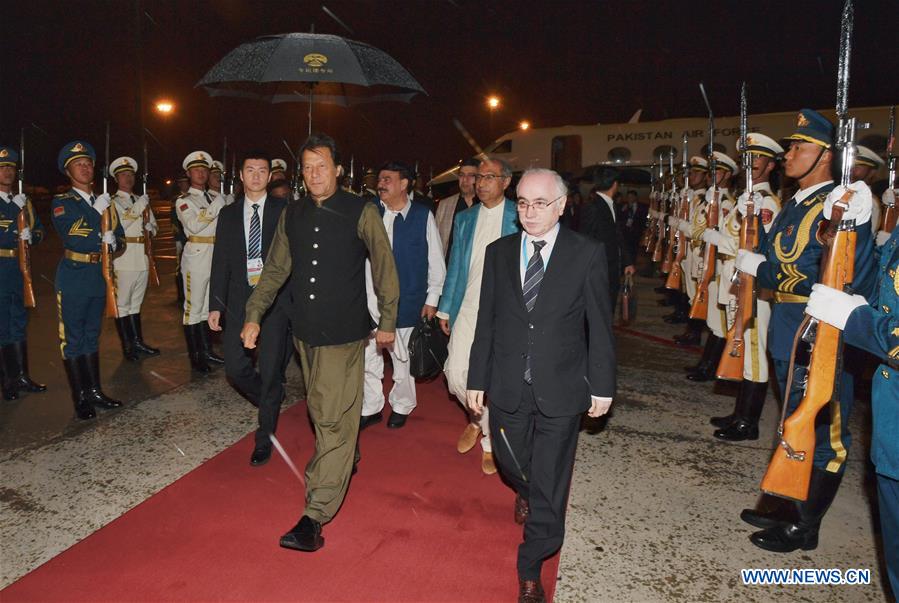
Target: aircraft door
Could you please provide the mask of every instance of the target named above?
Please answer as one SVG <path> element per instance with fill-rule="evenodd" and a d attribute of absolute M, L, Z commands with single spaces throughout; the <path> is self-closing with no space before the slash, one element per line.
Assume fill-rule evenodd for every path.
<path fill-rule="evenodd" d="M 569 135 L 567 136 L 557 136 L 552 139 L 551 154 L 551 163 L 552 169 L 560 173 L 567 172 L 575 172 L 581 169 L 582 165 L 582 140 L 580 135 Z"/>

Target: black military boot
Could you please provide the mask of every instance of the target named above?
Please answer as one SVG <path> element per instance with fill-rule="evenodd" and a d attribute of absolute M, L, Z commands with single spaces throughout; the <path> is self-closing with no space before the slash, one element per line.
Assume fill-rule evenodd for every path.
<path fill-rule="evenodd" d="M 726 338 L 718 337 L 711 333 L 708 337 L 702 359 L 693 372 L 690 373 L 685 377 L 689 380 L 697 382 L 703 382 L 715 379 L 715 373 L 726 343 Z"/>
<path fill-rule="evenodd" d="M 86 399 L 84 394 L 85 386 L 84 377 L 81 365 L 82 357 L 68 358 L 63 359 L 64 364 L 69 383 L 76 416 L 80 420 L 88 420 L 96 417 L 96 412 L 90 402 Z"/>
<path fill-rule="evenodd" d="M 160 350 L 147 345 L 143 340 L 142 335 L 141 315 L 139 313 L 133 314 L 128 317 L 131 322 L 131 328 L 133 336 L 134 349 L 138 352 L 151 356 L 156 356 L 160 354 Z"/>
<path fill-rule="evenodd" d="M 813 550 L 818 546 L 818 535 L 820 524 L 836 495 L 843 475 L 832 473 L 813 466 L 807 501 L 798 504 L 799 518 L 797 522 L 773 527 L 751 534 L 750 539 L 753 544 L 763 549 L 775 552 L 791 552 L 798 549 Z"/>
<path fill-rule="evenodd" d="M 740 519 L 752 526 L 762 529 L 798 522 L 798 503 L 781 498 L 773 495 L 763 494 L 756 508 L 746 508 L 741 511 Z"/>
<path fill-rule="evenodd" d="M 224 359 L 216 354 L 214 352 L 211 344 L 210 331 L 207 323 L 203 322 L 196 325 L 201 345 L 199 349 L 200 354 L 207 363 L 220 364 L 224 364 Z"/>
<path fill-rule="evenodd" d="M 2 396 L 4 400 L 9 401 L 18 400 L 18 394 L 17 390 L 13 385 L 11 378 L 11 372 L 8 363 L 7 358 L 11 353 L 11 346 L 0 346 L 0 387 L 2 387 Z"/>
<path fill-rule="evenodd" d="M 714 437 L 721 440 L 730 441 L 758 440 L 758 423 L 767 393 L 767 382 L 761 383 L 745 380 L 741 382 L 735 409 L 735 418 L 732 423 L 714 432 Z"/>
<path fill-rule="evenodd" d="M 674 340 L 678 345 L 689 346 L 699 345 L 701 341 L 701 337 L 704 326 L 704 321 L 693 319 L 687 319 L 687 327 L 684 333 L 679 335 L 674 336 Z M 687 315 L 689 315 L 689 310 L 687 310 Z"/>
<path fill-rule="evenodd" d="M 12 360 L 10 364 L 10 369 L 15 369 L 8 372 L 8 377 L 11 381 L 14 388 L 19 392 L 25 391 L 33 393 L 46 391 L 46 385 L 35 382 L 30 378 L 28 364 L 27 345 L 25 341 L 20 341 L 10 345 L 10 350 L 3 355 L 12 354 Z"/>
<path fill-rule="evenodd" d="M 129 317 L 121 317 L 115 319 L 116 329 L 121 342 L 123 355 L 126 360 L 134 362 L 138 360 L 138 356 L 135 350 Z"/>
<path fill-rule="evenodd" d="M 94 353 L 80 357 L 81 361 L 82 377 L 84 388 L 84 398 L 93 405 L 106 409 L 111 409 L 120 407 L 124 404 L 122 402 L 108 397 L 102 392 L 100 384 L 99 353 L 94 351 Z"/>
<path fill-rule="evenodd" d="M 191 366 L 194 371 L 201 373 L 208 373 L 212 370 L 200 353 L 200 348 L 201 344 L 198 340 L 197 328 L 203 325 L 196 324 L 194 325 L 184 325 L 184 330 Z"/>

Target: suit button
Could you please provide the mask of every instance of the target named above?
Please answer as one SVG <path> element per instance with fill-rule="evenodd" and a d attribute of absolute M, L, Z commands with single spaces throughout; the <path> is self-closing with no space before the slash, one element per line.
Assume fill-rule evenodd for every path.
<path fill-rule="evenodd" d="M 882 376 L 886 379 L 889 379 L 889 372 L 885 369 L 884 368 L 881 372 Z"/>
<path fill-rule="evenodd" d="M 309 297 L 310 300 L 314 300 L 315 299 L 315 295 L 314 294 L 310 294 Z"/>
<path fill-rule="evenodd" d="M 312 277 L 309 279 L 311 283 L 312 283 L 316 282 L 316 278 L 314 277 Z"/>
<path fill-rule="evenodd" d="M 314 232 L 319 232 L 320 230 L 320 228 L 316 226 L 315 228 L 314 226 Z"/>
<path fill-rule="evenodd" d="M 317 249 L 319 247 L 317 243 L 313 243 L 312 247 L 315 249 Z"/>
<path fill-rule="evenodd" d="M 534 325 L 532 324 L 528 324 L 528 328 L 530 329 L 534 329 Z"/>
<path fill-rule="evenodd" d="M 317 260 L 312 260 L 312 265 L 317 265 Z"/>
<path fill-rule="evenodd" d="M 882 306 L 884 312 L 888 314 L 891 311 L 889 307 L 885 305 Z"/>

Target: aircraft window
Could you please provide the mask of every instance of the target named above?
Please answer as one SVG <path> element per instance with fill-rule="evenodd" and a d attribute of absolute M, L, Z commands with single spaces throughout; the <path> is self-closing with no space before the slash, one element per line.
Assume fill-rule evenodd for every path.
<path fill-rule="evenodd" d="M 489 154 L 494 153 L 503 154 L 512 152 L 512 139 L 506 139 L 497 143 L 492 147 L 488 148 L 485 152 Z"/>
<path fill-rule="evenodd" d="M 714 145 L 715 150 L 719 152 L 727 154 L 726 147 L 722 144 L 716 142 Z M 702 156 L 709 156 L 708 148 L 708 144 L 704 144 L 701 150 Z"/>
<path fill-rule="evenodd" d="M 670 145 L 661 145 L 663 146 L 656 147 L 653 152 L 653 158 L 657 160 L 661 157 L 662 161 L 665 162 L 669 161 L 669 156 L 673 151 L 675 162 L 678 161 L 679 153 L 678 149 L 675 148 Z"/>
<path fill-rule="evenodd" d="M 631 157 L 631 152 L 628 148 L 624 147 L 615 147 L 608 152 L 607 156 L 608 160 L 614 163 L 624 163 L 629 161 Z"/>

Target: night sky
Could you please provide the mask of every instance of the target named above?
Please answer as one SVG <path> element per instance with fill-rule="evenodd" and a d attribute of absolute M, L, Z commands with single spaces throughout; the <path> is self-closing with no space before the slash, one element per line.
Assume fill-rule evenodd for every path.
<path fill-rule="evenodd" d="M 19 128 L 28 126 L 28 180 L 54 186 L 64 181 L 54 165 L 61 144 L 85 136 L 102 155 L 104 122 L 112 122 L 112 157 L 126 153 L 140 159 L 138 75 L 142 70 L 145 125 L 160 142 L 150 142 L 152 176 L 172 176 L 186 153 L 199 148 L 219 157 L 224 135 L 237 150 L 260 147 L 285 158 L 282 138 L 297 146 L 307 132 L 306 104 L 269 105 L 247 100 L 211 98 L 194 84 L 229 50 L 260 35 L 310 31 L 347 36 L 385 50 L 413 74 L 428 93 L 407 104 L 385 103 L 348 109 L 325 105 L 314 106 L 314 128 L 334 136 L 357 165 L 376 165 L 388 159 L 419 160 L 424 176 L 432 165 L 435 173 L 473 152 L 451 123 L 456 116 L 483 146 L 525 118 L 535 126 L 624 122 L 640 107 L 646 120 L 705 115 L 697 84 L 703 79 L 717 115 L 737 114 L 740 81 L 747 80 L 751 113 L 830 107 L 834 105 L 841 0 L 526 2 L 455 0 L 324 2 L 354 33 L 347 32 L 322 10 L 322 2 L 239 0 L 44 1 L 16 0 L 3 4 L 4 48 L 0 62 L 0 142 L 18 145 Z M 885 105 L 899 102 L 899 0 L 856 0 L 850 105 Z M 176 114 L 164 120 L 152 111 L 154 101 L 164 96 L 177 104 Z M 485 97 L 493 92 L 503 98 L 491 131 Z"/>

